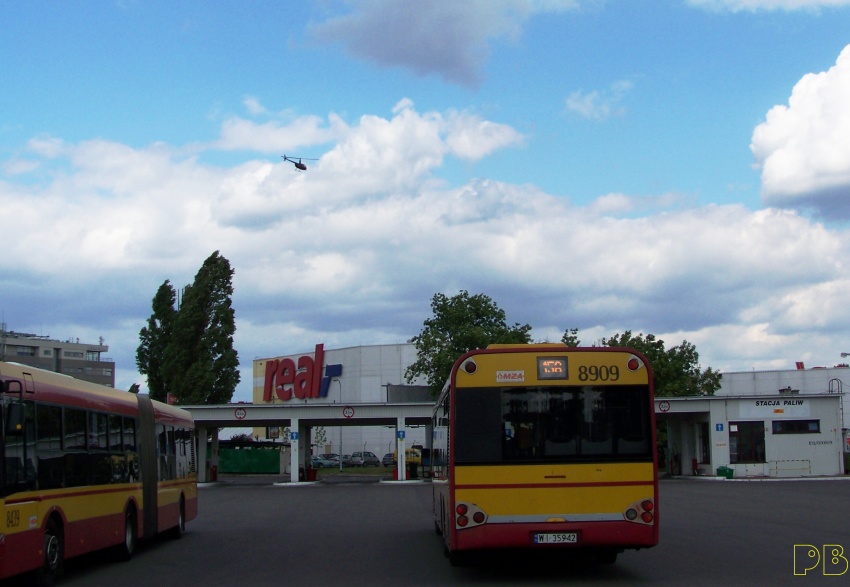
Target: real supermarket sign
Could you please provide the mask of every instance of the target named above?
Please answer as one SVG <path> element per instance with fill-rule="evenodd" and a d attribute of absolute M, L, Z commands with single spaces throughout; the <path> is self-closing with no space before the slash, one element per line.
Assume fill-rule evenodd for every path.
<path fill-rule="evenodd" d="M 287 401 L 293 398 L 300 399 L 322 398 L 327 397 L 331 379 L 342 375 L 342 364 L 326 365 L 323 377 L 322 368 L 324 364 L 324 351 L 323 344 L 316 344 L 314 356 L 304 355 L 295 360 L 288 358 L 267 360 L 266 365 L 264 384 L 263 401 L 268 402 L 273 400 L 273 396 L 283 401 Z"/>

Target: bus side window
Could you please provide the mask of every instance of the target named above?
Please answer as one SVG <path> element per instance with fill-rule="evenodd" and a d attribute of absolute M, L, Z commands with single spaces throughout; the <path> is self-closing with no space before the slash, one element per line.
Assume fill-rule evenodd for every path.
<path fill-rule="evenodd" d="M 122 417 L 119 415 L 108 415 L 108 447 L 109 451 L 118 453 L 122 452 Z"/>
<path fill-rule="evenodd" d="M 136 432 L 137 424 L 135 418 L 125 417 L 123 420 L 123 450 L 127 452 L 136 453 Z"/>
<path fill-rule="evenodd" d="M 38 487 L 43 490 L 64 487 L 64 462 L 62 446 L 62 408 L 58 406 L 39 404 L 36 409 L 36 435 L 37 469 Z"/>

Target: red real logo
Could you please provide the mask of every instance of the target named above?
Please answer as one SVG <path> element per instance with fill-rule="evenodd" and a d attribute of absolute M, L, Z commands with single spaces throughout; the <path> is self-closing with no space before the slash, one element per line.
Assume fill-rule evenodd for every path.
<path fill-rule="evenodd" d="M 316 344 L 314 358 L 306 355 L 298 358 L 297 363 L 289 358 L 269 360 L 266 364 L 264 386 L 263 401 L 272 401 L 272 394 L 283 401 L 289 401 L 293 396 L 297 399 L 320 398 L 322 376 L 321 372 L 324 361 L 324 353 L 323 344 Z"/>

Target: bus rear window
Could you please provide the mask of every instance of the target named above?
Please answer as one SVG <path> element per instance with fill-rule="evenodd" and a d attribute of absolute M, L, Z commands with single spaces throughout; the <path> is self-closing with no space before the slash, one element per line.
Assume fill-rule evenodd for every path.
<path fill-rule="evenodd" d="M 470 464 L 609 461 L 636 460 L 643 461 L 652 459 L 651 405 L 648 388 L 624 386 L 463 388 L 457 390 L 454 430 L 455 463 Z"/>

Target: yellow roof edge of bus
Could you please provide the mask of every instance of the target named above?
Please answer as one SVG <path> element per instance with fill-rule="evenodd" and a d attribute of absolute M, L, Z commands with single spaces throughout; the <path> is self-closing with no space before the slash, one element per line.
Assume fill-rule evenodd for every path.
<path fill-rule="evenodd" d="M 486 349 L 522 348 L 534 349 L 538 348 L 543 349 L 549 348 L 568 349 L 567 345 L 563 343 L 532 343 L 528 344 L 516 343 L 498 343 L 488 345 Z"/>

